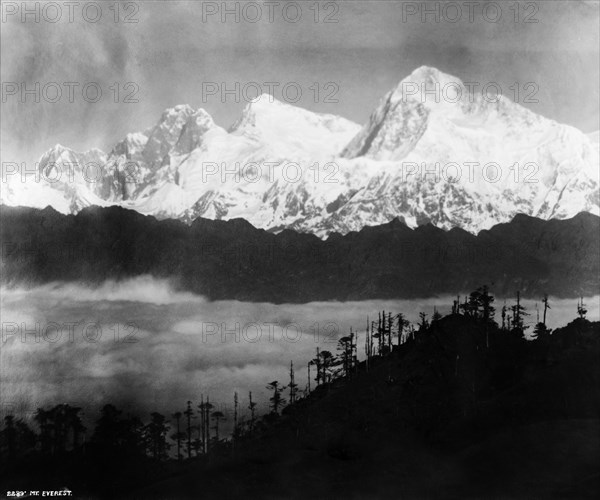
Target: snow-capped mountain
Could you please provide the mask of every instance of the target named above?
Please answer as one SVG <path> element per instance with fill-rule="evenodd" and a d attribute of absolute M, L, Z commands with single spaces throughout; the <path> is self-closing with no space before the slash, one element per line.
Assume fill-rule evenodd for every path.
<path fill-rule="evenodd" d="M 332 232 L 345 233 L 401 217 L 410 227 L 429 222 L 446 229 L 455 225 L 474 232 L 510 220 L 517 212 L 543 218 L 568 218 L 582 211 L 600 214 L 598 133 L 587 136 L 575 128 L 546 119 L 500 95 L 497 100 L 469 90 L 459 79 L 427 67 L 418 68 L 387 94 L 363 127 L 337 116 L 314 113 L 276 100 L 265 94 L 246 106 L 240 119 L 228 130 L 216 125 L 206 111 L 185 105 L 166 110 L 155 126 L 143 132 L 129 134 L 106 155 L 97 149 L 82 154 L 57 145 L 40 159 L 39 171 L 44 173 L 40 183 L 13 183 L 4 187 L 3 202 L 10 205 L 51 206 L 64 213 L 74 213 L 89 205 L 119 205 L 162 218 L 178 218 L 189 222 L 198 217 L 217 219 L 245 218 L 255 226 L 276 231 L 288 228 L 324 236 Z M 75 164 L 69 177 L 64 174 L 52 183 L 43 180 L 59 174 L 61 163 Z M 27 201 L 32 194 L 38 201 Z"/>

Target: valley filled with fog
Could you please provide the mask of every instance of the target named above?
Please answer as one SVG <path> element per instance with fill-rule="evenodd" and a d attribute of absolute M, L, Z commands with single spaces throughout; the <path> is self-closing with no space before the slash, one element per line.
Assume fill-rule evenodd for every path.
<path fill-rule="evenodd" d="M 233 410 L 233 391 L 239 392 L 242 414 L 246 411 L 248 391 L 252 391 L 260 414 L 267 412 L 269 393 L 264 386 L 276 379 L 283 384 L 289 383 L 290 360 L 294 363 L 299 389 L 304 390 L 307 384 L 307 362 L 315 356 L 316 348 L 336 353 L 337 340 L 353 329 L 359 333 L 358 354 L 362 359 L 367 318 L 376 319 L 377 311 L 401 312 L 416 326 L 421 310 L 431 318 L 435 306 L 442 315 L 449 313 L 454 296 L 427 299 L 348 302 L 319 302 L 281 305 L 232 301 L 210 301 L 190 293 L 175 291 L 168 282 L 143 277 L 119 283 L 110 282 L 94 289 L 73 284 L 50 284 L 33 289 L 1 288 L 2 346 L 0 362 L 0 398 L 3 402 L 2 414 L 11 413 L 28 418 L 39 407 L 65 403 L 83 407 L 85 422 L 95 421 L 101 406 L 109 402 L 144 417 L 153 410 L 167 414 L 184 409 L 187 399 L 198 402 L 203 394 L 227 415 Z M 562 327 L 576 317 L 577 299 L 555 299 L 551 297 L 547 323 L 550 328 Z M 589 320 L 599 320 L 599 297 L 585 298 Z M 535 300 L 522 300 L 529 314 L 526 318 L 530 334 L 537 317 Z M 500 311 L 505 299 L 495 297 L 496 320 L 500 322 Z M 510 307 L 514 298 L 505 300 Z"/>

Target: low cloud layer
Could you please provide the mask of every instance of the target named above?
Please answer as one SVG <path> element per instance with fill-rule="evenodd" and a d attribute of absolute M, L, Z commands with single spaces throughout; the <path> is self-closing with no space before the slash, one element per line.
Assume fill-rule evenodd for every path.
<path fill-rule="evenodd" d="M 261 413 L 267 410 L 268 394 L 264 386 L 275 379 L 287 384 L 290 360 L 294 362 L 297 382 L 302 390 L 307 382 L 306 364 L 314 355 L 317 347 L 335 352 L 337 339 L 352 328 L 359 333 L 359 353 L 361 357 L 367 314 L 372 318 L 381 310 L 404 313 L 416 324 L 420 310 L 432 315 L 434 305 L 442 314 L 449 311 L 452 297 L 407 301 L 322 302 L 280 305 L 231 301 L 212 302 L 195 295 L 175 291 L 168 282 L 142 277 L 121 283 L 108 282 L 96 288 L 67 284 L 53 284 L 26 291 L 22 289 L 2 289 L 2 333 L 0 398 L 3 402 L 2 411 L 26 414 L 41 406 L 64 402 L 85 407 L 87 420 L 96 420 L 99 408 L 108 401 L 144 416 L 154 409 L 168 414 L 184 407 L 187 400 L 198 401 L 202 393 L 227 412 L 231 411 L 234 390 L 239 393 L 244 409 L 248 391 L 253 391 Z M 551 299 L 552 308 L 548 312 L 548 325 L 553 328 L 564 325 L 576 316 L 576 299 Z M 590 319 L 597 320 L 600 316 L 599 297 L 586 299 Z M 523 301 L 530 314 L 527 319 L 531 326 L 536 320 L 535 302 Z M 498 311 L 505 300 L 496 298 Z"/>

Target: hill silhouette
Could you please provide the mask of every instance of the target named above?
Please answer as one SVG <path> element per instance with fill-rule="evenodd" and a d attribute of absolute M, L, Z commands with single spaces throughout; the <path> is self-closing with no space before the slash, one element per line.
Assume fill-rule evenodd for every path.
<path fill-rule="evenodd" d="M 175 220 L 161 220 L 117 207 L 87 208 L 75 215 L 62 215 L 49 207 L 43 210 L 1 206 L 2 282 L 8 285 L 32 285 L 57 281 L 74 281 L 93 284 L 147 274 L 173 280 L 176 286 L 215 299 L 235 299 L 245 301 L 294 302 L 428 297 L 473 289 L 486 282 L 501 296 L 512 296 L 517 289 L 526 297 L 538 297 L 545 293 L 560 297 L 596 296 L 600 264 L 600 217 L 583 212 L 572 219 L 544 221 L 523 215 L 475 235 L 459 229 L 444 231 L 429 224 L 412 230 L 397 219 L 385 225 L 367 228 L 344 236 L 334 235 L 324 241 L 312 235 L 287 230 L 274 234 L 257 229 L 241 218 L 228 221 L 197 219 L 189 226 Z"/>
<path fill-rule="evenodd" d="M 232 440 L 216 442 L 209 453 L 186 461 L 156 460 L 133 454 L 108 454 L 97 446 L 61 455 L 60 461 L 29 457 L 8 467 L 11 474 L 0 486 L 13 489 L 36 476 L 40 484 L 50 485 L 62 482 L 78 493 L 95 498 L 359 498 L 597 498 L 600 488 L 597 460 L 600 449 L 600 368 L 600 322 L 592 323 L 581 317 L 563 327 L 527 342 L 518 328 L 508 330 L 476 315 L 453 314 L 424 323 L 417 331 L 410 329 L 403 343 L 395 345 L 392 351 L 352 365 L 345 375 L 319 385 L 310 393 L 282 411 L 264 416 L 253 432 L 244 432 Z"/>
<path fill-rule="evenodd" d="M 378 360 L 367 373 L 363 362 L 356 377 L 326 386 L 289 410 L 276 422 L 236 456 L 143 488 L 139 492 L 143 497 L 192 496 L 196 490 L 211 498 L 453 498 L 595 498 L 600 491 L 600 476 L 595 465 L 600 449 L 599 346 L 600 324 L 578 319 L 541 341 L 525 342 L 519 336 L 493 329 L 488 350 L 481 322 L 455 314 L 438 321 L 392 355 Z"/>

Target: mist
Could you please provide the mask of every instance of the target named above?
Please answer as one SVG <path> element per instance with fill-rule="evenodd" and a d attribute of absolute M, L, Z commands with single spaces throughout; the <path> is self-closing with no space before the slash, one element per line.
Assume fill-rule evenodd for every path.
<path fill-rule="evenodd" d="M 212 301 L 190 293 L 176 291 L 168 281 L 142 277 L 122 282 L 107 282 L 95 288 L 73 284 L 55 283 L 28 290 L 20 288 L 1 288 L 2 330 L 2 347 L 0 355 L 0 394 L 3 415 L 11 413 L 28 419 L 38 407 L 66 403 L 84 408 L 84 422 L 96 421 L 100 407 L 108 402 L 145 418 L 151 410 L 167 414 L 184 409 L 187 399 L 197 404 L 203 394 L 231 419 L 234 391 L 239 393 L 242 410 L 246 409 L 248 391 L 252 391 L 260 414 L 267 411 L 269 394 L 265 387 L 271 381 L 289 382 L 290 361 L 294 363 L 298 386 L 303 391 L 307 383 L 307 362 L 314 357 L 316 347 L 336 353 L 337 339 L 353 330 L 359 332 L 358 353 L 362 357 L 367 317 L 374 318 L 379 310 L 404 313 L 412 323 L 417 323 L 419 311 L 424 311 L 431 317 L 434 307 L 443 314 L 448 313 L 454 297 L 442 297 L 419 300 L 401 300 L 346 302 L 318 302 L 280 305 L 231 301 Z M 577 299 L 550 298 L 547 322 L 550 329 L 565 325 L 576 317 Z M 585 299 L 590 321 L 600 318 L 600 296 Z M 525 318 L 529 333 L 537 319 L 535 301 L 523 300 L 530 315 Z M 505 299 L 496 298 L 497 317 Z M 507 305 L 512 305 L 515 299 L 507 299 Z"/>

